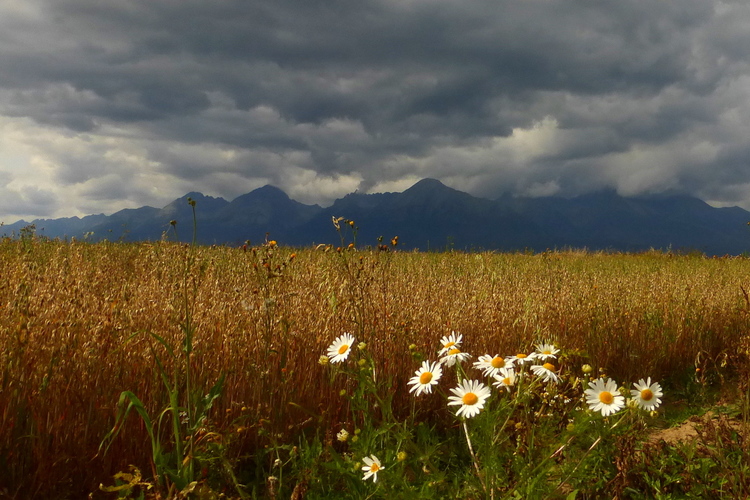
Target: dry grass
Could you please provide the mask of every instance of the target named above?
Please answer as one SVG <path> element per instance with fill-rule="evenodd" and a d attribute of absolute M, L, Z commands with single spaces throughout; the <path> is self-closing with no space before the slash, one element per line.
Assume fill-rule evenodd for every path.
<path fill-rule="evenodd" d="M 303 428 L 337 423 L 347 410 L 316 361 L 333 338 L 346 330 L 367 343 L 379 365 L 378 378 L 393 380 L 395 412 L 408 411 L 405 383 L 416 368 L 407 346 L 411 344 L 431 356 L 440 337 L 454 329 L 464 334 L 466 352 L 506 354 L 529 348 L 533 342 L 549 339 L 569 350 L 576 350 L 597 368 L 624 380 L 647 376 L 676 383 L 695 372 L 695 358 L 719 362 L 737 352 L 748 329 L 748 305 L 741 289 L 750 283 L 750 261 L 743 258 L 710 259 L 659 254 L 613 255 L 579 252 L 538 254 L 452 253 L 443 254 L 302 250 L 290 261 L 292 250 L 274 247 L 256 249 L 198 248 L 194 267 L 184 274 L 188 247 L 172 244 L 96 244 L 28 240 L 0 242 L 0 365 L 3 369 L 0 391 L 0 484 L 11 495 L 50 497 L 56 492 L 90 492 L 114 473 L 134 464 L 148 471 L 149 449 L 141 423 L 133 417 L 108 454 L 96 455 L 100 441 L 113 424 L 116 400 L 122 390 L 133 390 L 154 415 L 164 408 L 166 392 L 154 368 L 148 336 L 136 332 L 153 332 L 177 347 L 181 343 L 185 285 L 195 309 L 196 336 L 191 364 L 197 387 L 209 388 L 223 372 L 228 376 L 211 425 L 222 432 L 236 431 L 231 451 L 238 457 L 259 444 L 258 431 L 261 427 L 286 437 Z"/>

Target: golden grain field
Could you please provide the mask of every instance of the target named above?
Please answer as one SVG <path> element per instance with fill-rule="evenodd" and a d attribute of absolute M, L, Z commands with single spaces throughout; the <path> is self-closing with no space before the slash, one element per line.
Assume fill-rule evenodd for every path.
<path fill-rule="evenodd" d="M 179 352 L 187 313 L 196 329 L 190 363 L 195 387 L 208 388 L 225 373 L 224 389 L 213 410 L 210 424 L 236 457 L 252 454 L 253 447 L 262 445 L 259 430 L 289 441 L 316 427 L 330 432 L 348 410 L 317 361 L 333 338 L 347 331 L 366 344 L 378 362 L 380 380 L 392 380 L 395 412 L 409 411 L 406 382 L 417 367 L 408 347 L 432 354 L 440 337 L 455 330 L 463 334 L 467 353 L 509 354 L 530 348 L 535 341 L 550 340 L 614 377 L 631 379 L 648 375 L 674 387 L 695 376 L 696 366 L 709 376 L 733 377 L 739 366 L 732 361 L 745 353 L 750 315 L 745 290 L 750 289 L 750 260 L 741 257 L 716 259 L 656 253 L 634 255 L 578 252 L 553 252 L 540 254 L 375 252 L 370 250 L 292 249 L 270 245 L 255 248 L 195 247 L 163 242 L 135 244 L 65 242 L 30 239 L 0 241 L 0 451 L 0 491 L 23 498 L 52 498 L 55 492 L 95 492 L 99 484 L 133 463 L 148 471 L 149 447 L 141 420 L 131 417 L 107 454 L 98 453 L 100 442 L 113 425 L 118 397 L 123 390 L 133 391 L 154 415 L 163 409 L 168 396 L 155 368 L 155 352 L 171 371 L 167 349 L 151 333 Z"/>

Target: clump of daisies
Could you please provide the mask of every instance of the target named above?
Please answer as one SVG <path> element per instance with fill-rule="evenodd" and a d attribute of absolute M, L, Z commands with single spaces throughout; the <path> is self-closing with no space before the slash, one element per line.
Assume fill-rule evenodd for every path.
<path fill-rule="evenodd" d="M 425 394 L 431 394 L 443 375 L 444 369 L 455 368 L 459 384 L 449 390 L 453 395 L 448 397 L 448 406 L 458 406 L 456 415 L 463 419 L 473 418 L 483 410 L 492 393 L 491 385 L 508 393 L 525 377 L 532 377 L 544 384 L 561 382 L 555 362 L 560 351 L 556 346 L 550 343 L 537 344 L 536 351 L 504 356 L 497 354 L 481 354 L 473 364 L 473 368 L 482 372 L 482 376 L 489 379 L 487 383 L 469 377 L 461 363 L 471 358 L 470 354 L 462 350 L 463 335 L 455 330 L 441 338 L 437 351 L 438 361 L 426 360 L 407 383 L 410 392 L 418 396 Z"/>
<path fill-rule="evenodd" d="M 489 354 L 480 355 L 472 365 L 474 369 L 480 370 L 483 377 L 489 379 L 487 383 L 469 378 L 461 363 L 471 358 L 470 354 L 462 350 L 463 335 L 455 331 L 440 338 L 437 361 L 423 361 L 421 366 L 407 383 L 410 392 L 417 396 L 430 393 L 437 387 L 445 369 L 455 367 L 458 378 L 458 385 L 450 389 L 453 395 L 448 397 L 448 406 L 459 406 L 456 416 L 471 419 L 483 410 L 492 392 L 491 385 L 503 393 L 510 393 L 523 380 L 529 380 L 531 390 L 538 391 L 540 396 L 545 402 L 550 398 L 564 400 L 567 405 L 573 396 L 561 394 L 565 390 L 554 388 L 562 383 L 560 356 L 561 351 L 554 343 L 546 341 L 535 344 L 535 349 L 506 356 Z M 615 381 L 603 377 L 590 381 L 582 396 L 589 409 L 606 417 L 615 414 L 625 407 L 628 402 Z M 631 405 L 652 412 L 660 405 L 663 394 L 661 386 L 649 377 L 634 384 L 631 392 Z M 592 371 L 590 365 L 584 365 L 583 371 L 586 376 Z"/>
<path fill-rule="evenodd" d="M 547 341 L 536 343 L 532 349 L 509 355 L 487 353 L 477 356 L 473 364 L 465 363 L 473 357 L 462 349 L 464 338 L 461 333 L 453 331 L 441 339 L 431 358 L 424 360 L 414 344 L 409 347 L 410 353 L 420 364 L 406 383 L 409 393 L 418 398 L 445 397 L 447 407 L 460 420 L 469 450 L 478 473 L 481 454 L 474 454 L 470 434 L 480 435 L 488 428 L 478 421 L 476 430 L 470 432 L 467 423 L 485 412 L 491 412 L 491 436 L 483 436 L 480 443 L 514 441 L 514 447 L 523 446 L 523 432 L 540 432 L 537 424 L 548 421 L 547 429 L 558 429 L 572 425 L 571 412 L 587 409 L 589 415 L 599 414 L 606 419 L 626 409 L 654 412 L 661 404 L 664 393 L 660 384 L 649 377 L 632 384 L 632 389 L 623 388 L 602 372 L 599 377 L 592 376 L 593 368 L 588 364 L 580 368 L 581 378 L 565 371 L 569 360 L 554 343 Z M 348 333 L 343 333 L 331 343 L 319 361 L 321 365 L 340 365 L 344 373 L 350 365 L 367 380 L 365 385 L 375 391 L 374 366 L 371 372 L 367 371 L 369 366 L 364 358 L 346 365 L 352 351 L 364 350 L 365 346 Z M 362 457 L 363 480 L 377 481 L 379 471 L 386 469 L 376 455 Z M 353 411 L 361 411 L 365 423 L 371 419 L 362 389 L 350 398 Z M 335 436 L 342 446 L 354 445 L 359 437 L 341 429 Z M 373 393 L 378 404 L 383 402 Z M 405 454 L 398 461 L 408 460 Z"/>

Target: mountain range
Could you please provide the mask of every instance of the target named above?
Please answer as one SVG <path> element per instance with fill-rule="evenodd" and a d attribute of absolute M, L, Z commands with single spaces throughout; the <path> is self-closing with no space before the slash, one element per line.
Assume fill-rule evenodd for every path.
<path fill-rule="evenodd" d="M 494 200 L 476 197 L 449 187 L 434 179 L 423 179 L 404 192 L 368 194 L 350 193 L 326 208 L 296 202 L 275 186 L 265 186 L 229 201 L 195 192 L 189 193 L 160 209 L 148 206 L 120 211 L 108 216 L 102 214 L 83 217 L 21 221 L 0 227 L 0 233 L 9 236 L 19 235 L 22 228 L 33 224 L 37 233 L 50 238 L 85 238 L 89 240 L 134 241 L 167 239 L 191 242 L 193 235 L 193 217 L 188 198 L 196 201 L 197 241 L 203 244 L 258 244 L 269 238 L 285 245 L 341 244 L 341 240 L 332 223 L 333 216 L 356 221 L 358 246 L 376 245 L 379 235 L 388 240 L 399 235 L 399 248 L 426 250 L 496 250 L 511 251 L 571 248 L 636 252 L 652 249 L 702 252 L 708 255 L 741 254 L 750 250 L 750 212 L 738 207 L 714 208 L 698 198 L 681 195 L 620 196 L 612 189 L 571 198 L 553 197 L 531 198 L 504 196 Z M 347 233 L 347 244 L 351 239 L 351 233 Z"/>

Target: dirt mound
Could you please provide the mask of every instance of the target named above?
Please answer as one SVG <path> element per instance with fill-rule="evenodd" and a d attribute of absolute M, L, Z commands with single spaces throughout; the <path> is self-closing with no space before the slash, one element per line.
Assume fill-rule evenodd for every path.
<path fill-rule="evenodd" d="M 712 411 L 708 411 L 702 416 L 693 416 L 678 426 L 654 431 L 649 437 L 648 442 L 654 444 L 663 441 L 670 445 L 708 437 L 714 429 L 718 427 L 728 429 L 736 432 L 742 436 L 746 437 L 750 428 L 750 421 L 746 424 L 736 417 L 730 417 L 725 414 Z"/>

